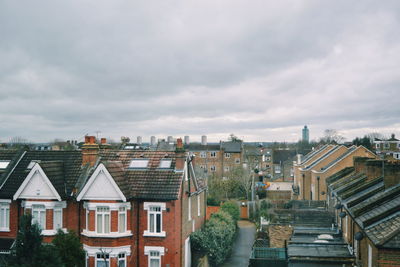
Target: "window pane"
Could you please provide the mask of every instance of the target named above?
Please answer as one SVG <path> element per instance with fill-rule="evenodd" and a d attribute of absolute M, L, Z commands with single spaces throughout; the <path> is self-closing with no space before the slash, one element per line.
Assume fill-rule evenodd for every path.
<path fill-rule="evenodd" d="M 121 233 L 126 231 L 125 226 L 125 215 L 124 213 L 120 213 L 119 216 L 119 232 Z"/>
<path fill-rule="evenodd" d="M 160 264 L 159 260 L 160 259 L 150 259 L 150 267 L 159 267 L 159 262 Z"/>
<path fill-rule="evenodd" d="M 125 259 L 120 259 L 118 263 L 118 267 L 125 267 Z"/>
<path fill-rule="evenodd" d="M 154 218 L 154 214 L 150 214 L 150 232 L 153 232 L 151 233 L 155 232 L 155 231 L 154 222 L 155 224 Z"/>
<path fill-rule="evenodd" d="M 6 210 L 6 214 L 5 218 L 6 216 L 5 227 L 8 228 L 9 228 L 9 218 L 10 220 L 9 215 L 9 213 L 10 211 L 8 207 Z"/>
<path fill-rule="evenodd" d="M 161 232 L 161 214 L 156 214 L 156 220 L 157 218 L 156 225 L 156 232 L 159 233 Z"/>
<path fill-rule="evenodd" d="M 59 209 L 55 209 L 54 212 L 54 229 L 57 229 L 55 230 L 62 228 L 62 211 Z"/>
<path fill-rule="evenodd" d="M 104 233 L 110 233 L 110 216 L 109 214 L 105 214 L 104 217 Z"/>
<path fill-rule="evenodd" d="M 3 227 L 1 228 L 5 227 L 5 220 L 4 222 L 5 218 L 4 209 L 2 209 L 4 208 L 0 209 L 0 227 Z"/>
<path fill-rule="evenodd" d="M 102 221 L 102 215 L 98 214 L 97 217 L 97 233 L 102 233 L 103 231 L 102 226 L 103 228 Z"/>
<path fill-rule="evenodd" d="M 45 225 L 46 225 L 45 221 L 46 215 L 46 211 L 42 211 L 40 212 L 39 213 L 40 219 L 40 223 L 41 229 L 45 229 Z"/>

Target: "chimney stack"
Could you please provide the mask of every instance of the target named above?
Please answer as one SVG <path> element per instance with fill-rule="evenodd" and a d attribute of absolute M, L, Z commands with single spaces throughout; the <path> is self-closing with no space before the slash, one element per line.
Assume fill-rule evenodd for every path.
<path fill-rule="evenodd" d="M 82 165 L 90 164 L 88 165 L 93 166 L 94 166 L 97 160 L 98 155 L 99 151 L 99 146 L 96 142 L 96 140 L 95 136 L 85 136 L 85 142 L 82 147 Z"/>
<path fill-rule="evenodd" d="M 107 143 L 107 142 L 106 138 L 101 138 L 101 144 L 103 145 Z"/>
<path fill-rule="evenodd" d="M 175 169 L 178 170 L 183 170 L 184 168 L 185 161 L 186 157 L 184 152 L 185 152 L 183 145 L 182 139 L 180 138 L 177 139 L 176 150 L 176 160 Z"/>

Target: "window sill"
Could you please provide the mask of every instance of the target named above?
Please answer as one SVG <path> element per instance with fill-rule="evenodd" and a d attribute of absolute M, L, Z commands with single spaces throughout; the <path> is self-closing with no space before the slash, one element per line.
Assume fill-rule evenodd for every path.
<path fill-rule="evenodd" d="M 146 230 L 145 232 L 144 230 L 143 236 L 148 237 L 166 237 L 166 233 L 167 232 L 163 231 L 159 233 L 153 233 Z"/>
<path fill-rule="evenodd" d="M 50 230 L 42 230 L 41 234 L 44 236 L 53 236 L 57 234 L 58 230 L 58 229 L 56 230 L 52 229 Z M 60 229 L 65 233 L 67 233 L 67 229 L 65 228 Z"/>
<path fill-rule="evenodd" d="M 10 232 L 10 229 L 8 228 L 0 228 L 0 232 Z"/>
<path fill-rule="evenodd" d="M 114 238 L 127 237 L 132 236 L 131 230 L 123 233 L 115 232 L 111 232 L 107 234 L 99 233 L 98 233 L 94 231 L 90 231 L 84 230 L 80 233 L 83 235 L 89 237 L 99 237 L 110 238 Z"/>

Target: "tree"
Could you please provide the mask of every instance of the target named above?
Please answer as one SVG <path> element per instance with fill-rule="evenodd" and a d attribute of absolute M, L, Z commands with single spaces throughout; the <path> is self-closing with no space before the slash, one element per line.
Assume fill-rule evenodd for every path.
<path fill-rule="evenodd" d="M 243 141 L 237 137 L 237 136 L 232 133 L 231 135 L 230 133 L 229 140 L 230 141 L 234 142 L 239 141 Z"/>
<path fill-rule="evenodd" d="M 366 148 L 371 150 L 372 148 L 372 142 L 370 138 L 366 134 L 365 136 L 361 138 L 357 137 L 352 141 L 352 144 L 355 145 L 359 146 L 361 145 L 365 147 Z"/>
<path fill-rule="evenodd" d="M 65 233 L 60 229 L 52 242 L 61 260 L 65 267 L 80 267 L 85 265 L 85 253 L 82 245 L 77 234 L 73 231 Z"/>
<path fill-rule="evenodd" d="M 43 266 L 50 267 L 56 267 L 63 266 L 61 262 L 58 254 L 53 245 L 49 244 L 43 244 L 42 239 L 41 230 L 37 224 L 32 224 L 32 217 L 29 213 L 21 217 L 20 225 L 12 255 L 9 262 L 9 266 L 16 267 L 39 267 Z"/>
<path fill-rule="evenodd" d="M 343 142 L 344 141 L 344 137 L 338 133 L 338 131 L 334 129 L 326 129 L 324 132 L 324 136 L 320 139 L 320 143 L 325 144 L 338 144 Z"/>

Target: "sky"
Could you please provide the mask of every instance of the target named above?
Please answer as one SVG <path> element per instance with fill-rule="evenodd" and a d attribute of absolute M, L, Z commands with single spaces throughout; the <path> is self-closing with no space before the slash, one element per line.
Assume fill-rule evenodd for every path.
<path fill-rule="evenodd" d="M 17 135 L 33 142 L 48 142 L 56 138 L 82 140 L 87 133 L 117 140 L 124 135 L 134 140 L 140 135 L 146 143 L 152 135 L 161 138 L 190 136 L 191 141 L 200 141 L 200 135 L 207 135 L 210 142 L 225 139 L 232 133 L 246 141 L 282 141 L 293 142 L 300 139 L 303 126 L 308 124 L 311 139 L 319 139 L 325 129 L 335 129 L 349 141 L 358 136 L 378 132 L 388 136 L 392 133 L 400 135 L 400 1 L 356 1 L 352 0 L 322 1 L 265 1 L 209 0 L 195 1 L 113 0 L 25 1 L 1 0 L 0 5 L 0 142 L 6 142 Z"/>

